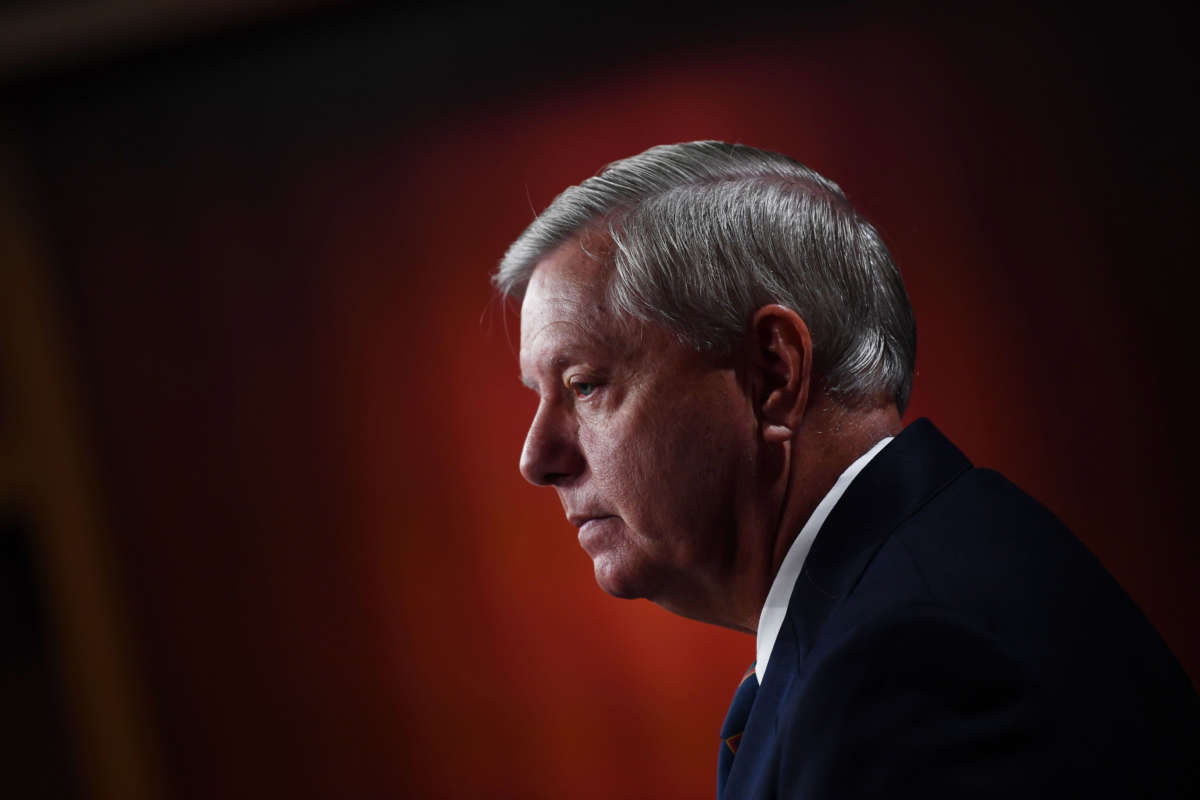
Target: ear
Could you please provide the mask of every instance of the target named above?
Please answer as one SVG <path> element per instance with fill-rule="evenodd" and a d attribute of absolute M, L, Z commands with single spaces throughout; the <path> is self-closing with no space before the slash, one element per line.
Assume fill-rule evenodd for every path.
<path fill-rule="evenodd" d="M 811 383 L 812 349 L 811 335 L 806 323 L 794 310 L 773 303 L 757 310 L 750 323 L 749 338 L 752 349 L 750 364 L 756 414 L 760 417 L 764 439 L 778 443 L 790 440 L 802 421 L 808 404 Z"/>

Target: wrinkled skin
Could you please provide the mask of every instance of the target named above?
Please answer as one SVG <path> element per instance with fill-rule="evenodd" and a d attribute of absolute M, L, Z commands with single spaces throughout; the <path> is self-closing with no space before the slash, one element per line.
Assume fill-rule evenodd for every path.
<path fill-rule="evenodd" d="M 732 367 L 682 344 L 672 333 L 657 325 L 618 319 L 604 301 L 604 269 L 573 240 L 556 250 L 536 267 L 525 293 L 521 314 L 520 362 L 523 381 L 538 394 L 538 405 L 521 455 L 521 472 L 531 483 L 555 487 L 570 522 L 579 528 L 579 542 L 592 559 L 597 583 L 618 597 L 645 597 L 685 616 L 705 616 L 702 609 L 721 595 L 738 558 L 738 535 L 751 492 L 756 465 L 754 413 Z"/>

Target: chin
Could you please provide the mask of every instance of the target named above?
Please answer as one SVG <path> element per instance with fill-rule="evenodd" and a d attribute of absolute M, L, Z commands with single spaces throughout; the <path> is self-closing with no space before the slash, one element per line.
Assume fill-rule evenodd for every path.
<path fill-rule="evenodd" d="M 593 560 L 595 579 L 598 586 L 610 595 L 622 599 L 648 598 L 651 594 L 648 590 L 646 576 L 622 561 L 606 555 L 601 555 Z"/>

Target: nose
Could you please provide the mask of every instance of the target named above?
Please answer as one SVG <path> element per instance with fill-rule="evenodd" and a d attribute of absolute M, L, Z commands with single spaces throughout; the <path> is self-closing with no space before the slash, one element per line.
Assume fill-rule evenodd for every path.
<path fill-rule="evenodd" d="M 552 401 L 543 400 L 539 405 L 526 437 L 520 460 L 520 472 L 527 481 L 538 486 L 558 486 L 578 476 L 584 468 L 585 460 L 578 446 L 575 422 L 566 415 L 561 405 Z"/>

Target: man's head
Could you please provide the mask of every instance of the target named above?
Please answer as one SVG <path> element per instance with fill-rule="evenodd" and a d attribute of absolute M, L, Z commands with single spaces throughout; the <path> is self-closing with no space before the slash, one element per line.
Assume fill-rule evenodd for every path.
<path fill-rule="evenodd" d="M 588 233 L 601 249 L 608 272 L 607 297 L 618 314 L 661 324 L 700 351 L 726 351 L 744 335 L 751 313 L 766 304 L 776 302 L 799 313 L 811 331 L 816 351 L 814 373 L 830 397 L 849 406 L 887 392 L 903 414 L 911 387 L 916 345 L 915 321 L 900 275 L 874 227 L 855 211 L 836 184 L 787 156 L 742 145 L 706 141 L 659 146 L 610 165 L 596 176 L 563 191 L 510 247 L 492 280 L 501 293 L 520 300 L 536 266 L 562 243 Z"/>
<path fill-rule="evenodd" d="M 883 407 L 894 420 L 907 401 L 915 352 L 915 328 L 902 282 L 875 230 L 852 209 L 836 185 L 787 157 L 737 145 L 703 142 L 653 148 L 563 192 L 510 248 L 493 280 L 503 294 L 522 300 L 521 367 L 523 379 L 540 397 L 522 456 L 521 471 L 532 483 L 555 487 L 604 588 L 620 596 L 643 596 L 684 615 L 744 628 L 755 604 L 800 524 L 857 443 L 833 430 L 844 421 L 848 432 Z M 730 597 L 750 597 L 734 611 Z"/>

